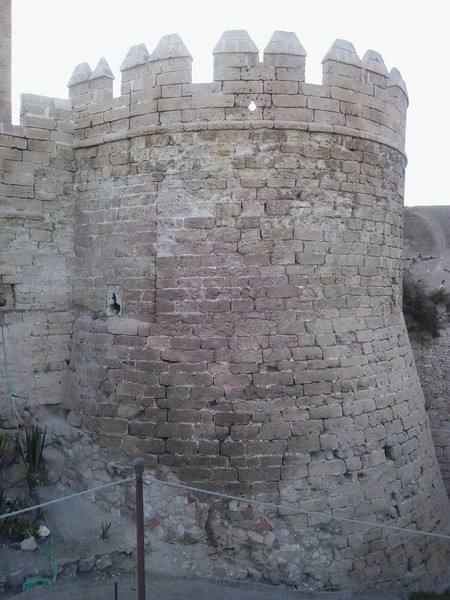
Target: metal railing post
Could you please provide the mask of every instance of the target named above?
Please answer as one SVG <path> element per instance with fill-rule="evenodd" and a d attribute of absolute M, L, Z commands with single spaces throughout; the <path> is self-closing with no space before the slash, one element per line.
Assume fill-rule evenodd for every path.
<path fill-rule="evenodd" d="M 143 495 L 143 482 L 144 458 L 136 458 L 133 462 L 136 478 L 136 494 L 135 509 L 136 531 L 137 555 L 137 600 L 145 600 L 145 555 L 144 532 L 144 518 Z"/>

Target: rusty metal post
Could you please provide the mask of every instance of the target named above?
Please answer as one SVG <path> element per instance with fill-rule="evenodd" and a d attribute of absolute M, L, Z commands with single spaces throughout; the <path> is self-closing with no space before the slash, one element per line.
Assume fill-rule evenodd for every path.
<path fill-rule="evenodd" d="M 136 458 L 133 462 L 136 478 L 136 492 L 135 511 L 136 531 L 137 553 L 137 600 L 145 600 L 145 555 L 144 532 L 144 518 L 143 495 L 143 481 L 144 459 L 140 458 Z"/>

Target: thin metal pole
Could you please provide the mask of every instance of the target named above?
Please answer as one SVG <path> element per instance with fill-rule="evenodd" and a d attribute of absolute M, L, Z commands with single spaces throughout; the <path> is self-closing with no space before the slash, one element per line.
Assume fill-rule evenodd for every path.
<path fill-rule="evenodd" d="M 136 531 L 137 553 L 137 600 L 145 600 L 145 557 L 144 534 L 144 521 L 143 498 L 143 481 L 144 459 L 140 458 L 136 458 L 133 462 L 136 478 L 136 496 L 135 509 Z"/>

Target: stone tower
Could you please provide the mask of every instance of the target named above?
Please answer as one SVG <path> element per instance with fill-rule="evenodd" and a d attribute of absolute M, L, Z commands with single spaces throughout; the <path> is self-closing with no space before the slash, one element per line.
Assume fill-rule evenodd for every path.
<path fill-rule="evenodd" d="M 11 120 L 11 0 L 0 0 L 0 123 L 9 123 Z"/>
<path fill-rule="evenodd" d="M 449 507 L 435 455 L 424 401 L 402 316 L 400 299 L 405 123 L 408 100 L 404 83 L 396 68 L 388 72 L 380 55 L 370 49 L 361 60 L 350 43 L 338 39 L 324 58 L 322 85 L 305 84 L 305 51 L 294 33 L 275 32 L 260 63 L 258 50 L 246 31 L 225 32 L 214 50 L 214 82 L 192 84 L 190 54 L 177 34 L 165 37 L 151 54 L 143 44 L 131 48 L 122 65 L 121 96 L 113 97 L 113 74 L 103 58 L 93 72 L 87 63 L 77 66 L 69 82 L 69 101 L 24 95 L 21 127 L 0 146 L 34 150 L 25 163 L 16 152 L 6 162 L 9 185 L 0 184 L 0 194 L 10 205 L 9 231 L 14 233 L 1 281 L 10 287 L 8 334 L 18 349 L 14 367 L 23 399 L 62 402 L 70 424 L 88 436 L 70 449 L 74 478 L 97 479 L 99 470 L 128 468 L 130 459 L 141 453 L 156 474 L 169 471 L 196 486 L 328 514 L 332 520 L 253 518 L 247 510 L 236 522 L 236 505 L 209 511 L 196 528 L 210 544 L 246 557 L 262 576 L 315 589 L 401 573 L 413 575 L 446 567 L 446 548 L 439 538 L 373 529 L 333 520 L 342 518 L 446 534 Z M 20 351 L 27 332 L 33 341 L 33 377 L 28 377 L 26 354 Z M 23 252 L 17 253 L 24 231 L 30 232 Z M 148 523 L 162 522 L 165 504 Z"/>
<path fill-rule="evenodd" d="M 149 466 L 168 468 L 192 485 L 280 502 L 359 519 L 443 532 L 448 506 L 434 452 L 422 393 L 402 316 L 400 301 L 405 121 L 408 100 L 405 86 L 397 69 L 388 72 L 380 55 L 369 50 L 361 61 L 351 44 L 338 39 L 323 60 L 323 85 L 305 84 L 305 51 L 294 34 L 275 32 L 260 64 L 258 50 L 245 31 L 225 32 L 214 50 L 214 83 L 192 84 L 190 55 L 178 35 L 166 36 L 151 55 L 143 45 L 132 47 L 122 66 L 122 96 L 112 98 L 112 75 L 104 59 L 92 73 L 87 64 L 77 67 L 68 86 L 74 109 L 75 188 L 76 204 L 74 295 L 84 315 L 75 322 L 71 363 L 71 396 L 65 398 L 70 420 L 95 435 L 107 456 L 120 465 L 127 455 L 145 454 Z M 385 538 L 382 560 L 375 540 L 360 558 L 355 546 L 362 533 L 339 530 L 338 539 L 348 550 L 339 555 L 328 536 L 320 534 L 326 567 L 321 575 L 305 547 L 296 577 L 315 572 L 322 585 L 371 572 L 375 575 L 424 562 L 427 551 L 439 562 L 436 540 L 423 538 L 410 555 L 411 540 L 406 537 Z M 294 547 L 298 540 L 293 532 L 286 545 Z"/>

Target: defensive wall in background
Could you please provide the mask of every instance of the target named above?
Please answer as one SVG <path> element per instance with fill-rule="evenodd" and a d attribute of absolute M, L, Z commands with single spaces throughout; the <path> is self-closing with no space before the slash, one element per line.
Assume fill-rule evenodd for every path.
<path fill-rule="evenodd" d="M 379 54 L 370 50 L 361 61 L 351 44 L 338 39 L 324 58 L 322 85 L 304 83 L 305 51 L 294 34 L 275 32 L 260 63 L 257 48 L 245 31 L 225 32 L 214 50 L 214 82 L 199 85 L 191 82 L 191 56 L 177 35 L 165 36 L 151 55 L 143 45 L 132 48 L 122 64 L 122 95 L 113 98 L 111 70 L 102 58 L 93 73 L 87 64 L 77 67 L 69 83 L 69 100 L 23 95 L 20 126 L 0 124 L 1 294 L 7 301 L 2 311 L 15 401 L 24 424 L 38 414 L 65 449 L 59 475 L 81 485 L 121 472 L 139 454 L 157 474 L 173 475 L 197 486 L 327 512 L 333 515 L 446 534 L 448 503 L 434 448 L 422 392 L 401 311 L 400 298 L 406 90 L 398 70 L 388 72 Z M 342 523 L 304 529 L 248 518 L 232 530 L 228 526 L 237 507 L 198 520 L 195 539 L 225 549 L 249 560 L 260 575 L 274 574 L 279 582 L 315 587 L 447 567 L 448 544 L 436 538 L 381 531 L 365 536 Z M 164 503 L 146 507 L 149 527 L 164 525 Z M 255 527 L 266 545 L 264 558 L 251 552 Z M 2 391 L 2 424 L 13 427 L 9 399 Z M 168 524 L 167 536 L 177 537 Z"/>

